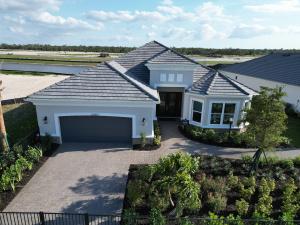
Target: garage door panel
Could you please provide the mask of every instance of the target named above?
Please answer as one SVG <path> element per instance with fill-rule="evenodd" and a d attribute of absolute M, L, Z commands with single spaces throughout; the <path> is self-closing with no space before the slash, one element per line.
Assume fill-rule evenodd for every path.
<path fill-rule="evenodd" d="M 62 139 L 63 142 L 123 142 L 130 143 L 132 139 L 132 122 L 131 118 L 115 117 L 91 116 L 67 116 L 63 117 L 60 117 L 60 120 Z"/>

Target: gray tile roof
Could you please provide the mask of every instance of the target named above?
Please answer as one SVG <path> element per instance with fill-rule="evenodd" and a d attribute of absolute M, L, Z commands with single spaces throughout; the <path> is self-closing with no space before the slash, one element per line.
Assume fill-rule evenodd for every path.
<path fill-rule="evenodd" d="M 201 65 L 182 55 L 155 41 L 152 41 L 139 48 L 128 53 L 115 60 L 108 63 L 103 63 L 95 67 L 50 86 L 30 96 L 29 99 L 61 99 L 66 100 L 70 99 L 79 100 L 106 100 L 129 101 L 158 101 L 159 97 L 156 90 L 149 87 L 149 70 L 145 64 L 149 62 L 170 63 L 176 61 L 176 63 L 192 64 L 197 66 L 194 72 L 194 83 L 189 91 L 203 95 L 218 95 L 241 96 L 250 94 L 243 86 L 237 84 L 228 78 L 218 73 L 214 70 Z"/>
<path fill-rule="evenodd" d="M 241 63 L 236 64 L 227 66 L 221 69 L 221 71 L 230 72 L 230 73 L 239 74 L 255 77 L 278 82 L 300 86 L 300 53 L 275 53 Z"/>
<path fill-rule="evenodd" d="M 189 92 L 204 95 L 231 96 L 247 96 L 251 94 L 253 94 L 249 89 L 241 85 L 239 85 L 235 84 L 232 80 L 225 76 L 219 73 L 214 71 L 210 71 L 209 73 L 204 76 L 194 83 Z"/>
<path fill-rule="evenodd" d="M 188 58 L 169 49 L 170 50 L 165 51 L 161 53 L 155 57 L 149 60 L 148 63 L 155 64 L 176 64 L 193 65 L 197 65 L 198 63 Z"/>
<path fill-rule="evenodd" d="M 154 98 L 121 74 L 116 70 L 106 63 L 102 63 L 96 67 L 83 72 L 78 75 L 72 76 L 62 81 L 48 87 L 30 96 L 29 95 L 29 99 L 61 99 L 68 100 L 66 99 L 79 100 L 103 100 L 146 101 L 157 101 Z"/>

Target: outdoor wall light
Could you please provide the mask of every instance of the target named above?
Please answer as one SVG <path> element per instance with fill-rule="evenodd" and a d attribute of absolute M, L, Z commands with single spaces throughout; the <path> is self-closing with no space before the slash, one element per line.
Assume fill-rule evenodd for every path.
<path fill-rule="evenodd" d="M 145 126 L 146 124 L 146 119 L 144 117 L 142 120 L 142 125 Z"/>
<path fill-rule="evenodd" d="M 44 124 L 48 124 L 48 119 L 46 115 L 43 119 L 44 123 Z"/>

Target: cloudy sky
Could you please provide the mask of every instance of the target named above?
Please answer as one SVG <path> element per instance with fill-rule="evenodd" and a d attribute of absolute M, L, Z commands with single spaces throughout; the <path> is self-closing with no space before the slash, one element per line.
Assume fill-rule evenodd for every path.
<path fill-rule="evenodd" d="M 20 44 L 27 43 L 89 45 L 139 46 L 148 41 L 155 39 L 167 45 L 179 47 L 184 46 L 222 48 L 228 47 L 249 48 L 300 48 L 300 0 L 214 0 L 208 1 L 196 0 L 61 0 L 0 0 L 0 43 L 16 43 Z"/>

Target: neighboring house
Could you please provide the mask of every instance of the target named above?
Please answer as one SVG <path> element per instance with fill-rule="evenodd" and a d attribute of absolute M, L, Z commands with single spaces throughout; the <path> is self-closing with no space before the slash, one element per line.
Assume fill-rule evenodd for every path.
<path fill-rule="evenodd" d="M 288 94 L 284 98 L 285 101 L 293 105 L 296 110 L 300 112 L 300 53 L 275 53 L 241 63 L 230 65 L 220 69 L 220 72 L 240 82 L 257 91 L 259 91 L 260 87 L 264 86 L 273 88 L 277 86 L 284 86 L 284 91 Z"/>
<path fill-rule="evenodd" d="M 137 143 L 140 139 L 141 133 L 145 134 L 148 140 L 152 140 L 154 136 L 153 121 L 159 118 L 169 118 L 186 119 L 192 124 L 205 128 L 228 129 L 232 118 L 232 128 L 239 129 L 237 123 L 242 114 L 242 110 L 255 92 L 241 84 L 226 77 L 212 69 L 205 67 L 190 59 L 153 40 L 139 48 L 130 52 L 111 62 L 99 64 L 98 66 L 59 82 L 30 96 L 27 100 L 36 105 L 37 115 L 40 131 L 43 136 L 47 133 L 56 138 L 56 142 L 99 142 L 103 141 Z"/>

